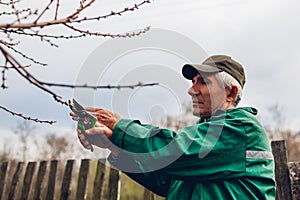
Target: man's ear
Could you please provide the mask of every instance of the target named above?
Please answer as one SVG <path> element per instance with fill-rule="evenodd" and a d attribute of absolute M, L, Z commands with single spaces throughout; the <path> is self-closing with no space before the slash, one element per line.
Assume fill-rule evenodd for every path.
<path fill-rule="evenodd" d="M 238 92 L 238 88 L 237 86 L 233 86 L 230 88 L 231 87 L 226 87 L 227 98 L 226 99 L 227 102 L 233 102 L 236 98 Z"/>

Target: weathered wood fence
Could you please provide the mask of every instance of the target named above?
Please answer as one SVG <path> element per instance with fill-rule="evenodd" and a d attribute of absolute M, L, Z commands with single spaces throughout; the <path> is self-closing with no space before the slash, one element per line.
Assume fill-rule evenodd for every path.
<path fill-rule="evenodd" d="M 117 200 L 120 196 L 120 172 L 107 166 L 105 160 L 101 160 L 97 161 L 93 160 L 83 159 L 79 163 L 74 160 L 69 160 L 65 162 L 54 160 L 50 161 L 30 162 L 26 163 L 20 162 L 16 163 L 10 162 L 1 163 L 0 180 L 0 199 L 6 200 L 19 199 L 35 199 L 33 200 L 42 199 L 50 200 L 55 199 L 79 199 L 77 200 L 90 199 L 94 200 L 99 199 Z M 292 163 L 287 163 L 286 145 L 284 141 L 272 141 L 272 149 L 275 160 L 275 176 L 277 184 L 277 200 L 300 200 L 300 162 Z M 144 200 L 155 199 L 155 195 L 145 188 L 143 198 Z"/>
<path fill-rule="evenodd" d="M 300 200 L 300 161 L 296 162 L 292 162 L 288 163 L 287 160 L 287 154 L 286 145 L 285 141 L 281 140 L 283 141 L 274 141 L 271 143 L 273 155 L 274 155 L 275 163 L 275 178 L 277 186 L 276 189 L 276 199 L 279 200 Z"/>
<path fill-rule="evenodd" d="M 7 200 L 19 199 L 21 200 L 34 199 L 32 200 L 44 199 L 48 200 L 57 199 L 63 200 L 72 199 L 80 200 L 87 199 L 97 200 L 101 199 L 114 200 L 118 200 L 120 196 L 120 182 L 121 172 L 108 166 L 106 160 L 97 160 L 83 159 L 81 160 L 76 160 L 58 161 L 58 160 L 34 162 L 8 162 L 0 163 L 1 170 L 0 173 L 0 199 Z M 143 199 L 154 199 L 154 194 L 148 190 L 141 187 L 143 190 Z"/>

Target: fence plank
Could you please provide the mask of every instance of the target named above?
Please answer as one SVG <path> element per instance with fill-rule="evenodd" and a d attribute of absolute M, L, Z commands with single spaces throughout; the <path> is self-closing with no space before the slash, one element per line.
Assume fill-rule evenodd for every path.
<path fill-rule="evenodd" d="M 117 170 L 113 168 L 110 168 L 109 180 L 108 193 L 108 199 L 111 200 L 118 200 L 119 198 L 120 180 L 120 171 Z"/>
<path fill-rule="evenodd" d="M 19 178 L 24 166 L 24 162 L 19 162 L 17 165 L 10 187 L 8 197 L 8 199 L 14 199 L 15 195 L 15 191 L 17 186 L 19 182 Z"/>
<path fill-rule="evenodd" d="M 61 200 L 65 200 L 69 198 L 70 192 L 70 187 L 72 175 L 73 166 L 74 162 L 74 160 L 68 160 L 65 168 L 64 176 L 61 188 L 61 193 L 60 198 Z"/>
<path fill-rule="evenodd" d="M 300 162 L 292 162 L 294 163 L 289 163 L 290 174 L 291 178 L 292 191 L 293 199 L 295 200 L 299 200 L 300 198 Z"/>
<path fill-rule="evenodd" d="M 42 184 L 45 177 L 47 166 L 47 161 L 42 161 L 39 163 L 39 167 L 37 177 L 33 199 L 38 200 L 42 199 L 41 194 Z"/>
<path fill-rule="evenodd" d="M 29 162 L 27 165 L 25 175 L 23 181 L 22 191 L 21 196 L 21 200 L 27 200 L 29 195 L 30 188 L 32 181 L 33 174 L 36 166 L 36 162 Z"/>
<path fill-rule="evenodd" d="M 82 161 L 81 159 L 81 164 L 79 172 L 77 188 L 76 197 L 77 200 L 83 200 L 85 196 L 86 192 L 87 179 L 89 170 L 89 166 L 90 160 L 88 159 L 83 159 Z"/>
<path fill-rule="evenodd" d="M 49 174 L 48 185 L 46 197 L 46 200 L 53 200 L 55 191 L 56 172 L 57 170 L 58 161 L 56 160 L 52 160 L 50 166 L 50 170 Z"/>
<path fill-rule="evenodd" d="M 4 162 L 1 164 L 0 179 L 0 199 L 3 199 L 1 198 L 4 190 L 4 186 L 6 178 L 6 175 L 8 167 L 8 162 Z"/>
<path fill-rule="evenodd" d="M 276 199 L 279 200 L 290 200 L 292 199 L 292 195 L 290 182 L 289 171 L 287 161 L 287 156 L 286 145 L 284 140 L 280 140 L 282 141 L 272 141 L 271 145 L 272 147 L 272 151 L 274 156 L 275 162 L 275 178 L 277 186 L 276 189 Z"/>
<path fill-rule="evenodd" d="M 106 163 L 105 162 L 104 158 L 103 160 L 98 160 L 97 165 L 96 173 L 94 181 L 93 190 L 92 200 L 100 200 L 101 198 L 102 191 L 103 185 L 105 174 L 106 169 L 106 165 L 102 163 Z"/>

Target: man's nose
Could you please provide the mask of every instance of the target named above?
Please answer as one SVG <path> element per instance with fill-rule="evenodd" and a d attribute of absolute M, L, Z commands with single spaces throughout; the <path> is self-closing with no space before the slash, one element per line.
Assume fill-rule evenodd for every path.
<path fill-rule="evenodd" d="M 199 91 L 197 90 L 195 90 L 195 88 L 193 86 L 188 89 L 188 94 L 192 96 L 196 96 L 199 95 Z"/>

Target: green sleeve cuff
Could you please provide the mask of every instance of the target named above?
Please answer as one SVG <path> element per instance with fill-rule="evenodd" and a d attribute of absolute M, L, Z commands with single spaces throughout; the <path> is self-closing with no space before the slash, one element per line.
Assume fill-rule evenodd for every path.
<path fill-rule="evenodd" d="M 116 125 L 113 131 L 111 139 L 112 143 L 119 147 L 123 149 L 124 147 L 124 140 L 126 133 L 126 131 L 128 127 L 131 123 L 135 122 L 134 120 L 126 119 L 121 119 Z"/>

